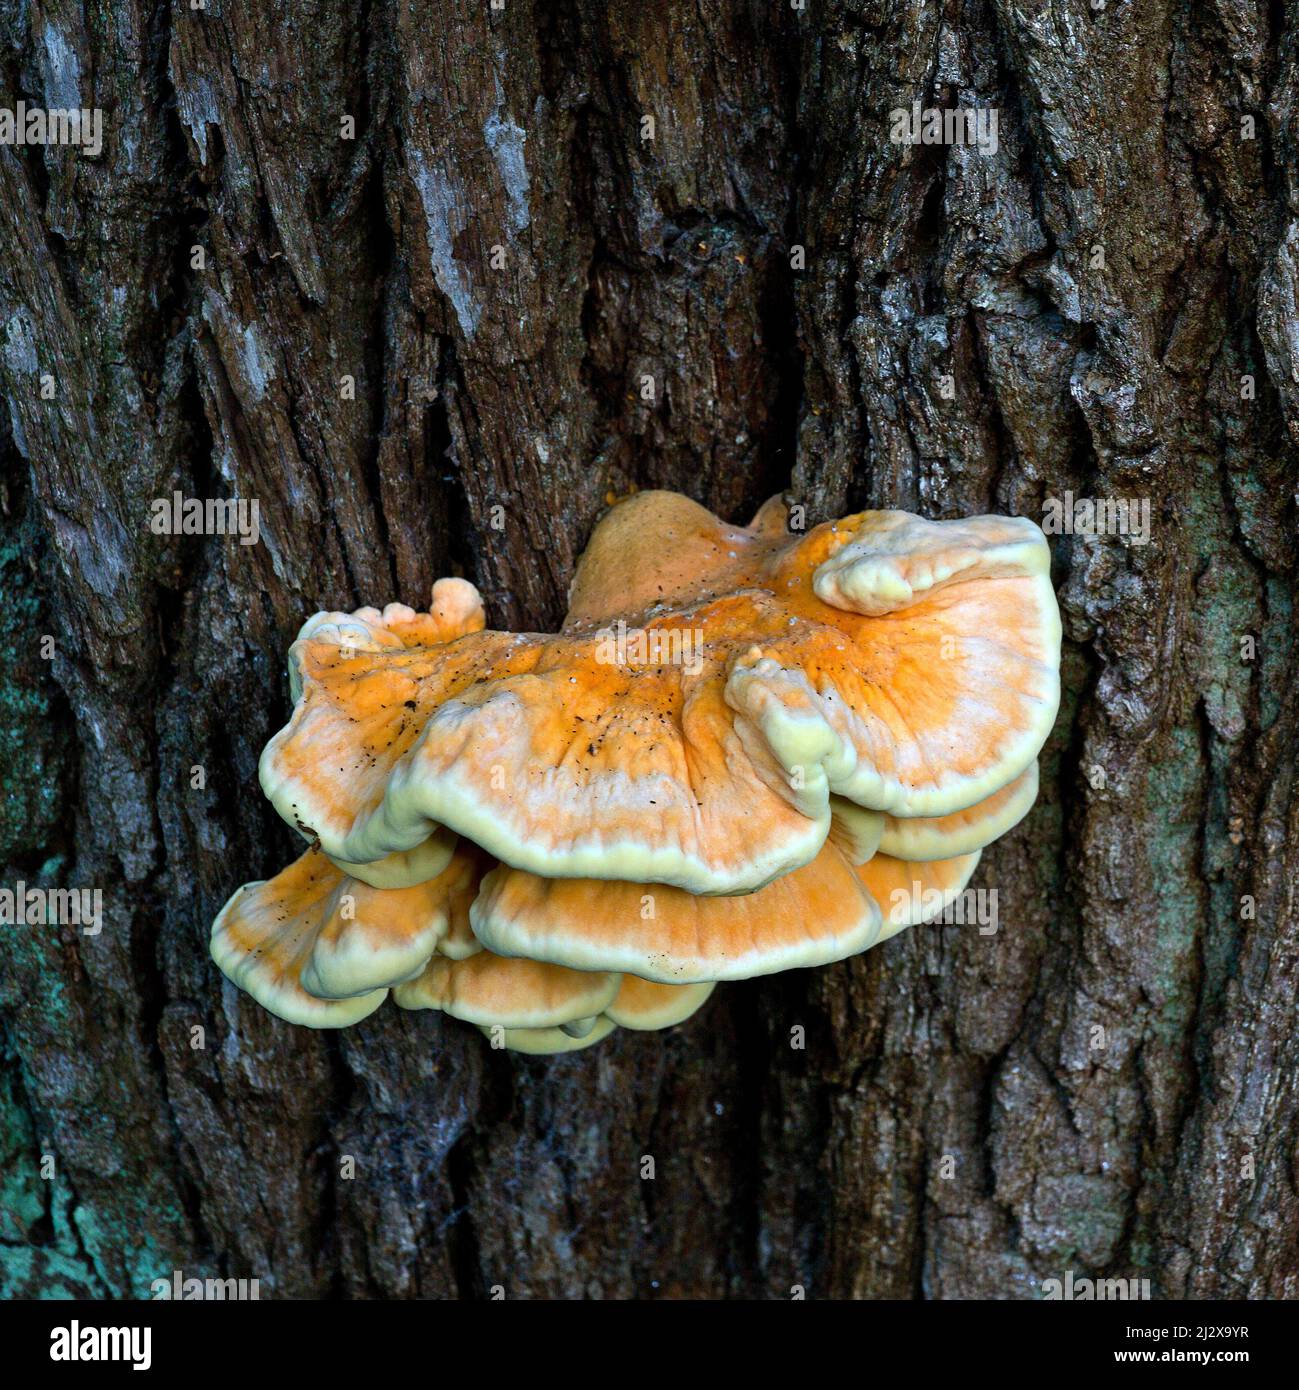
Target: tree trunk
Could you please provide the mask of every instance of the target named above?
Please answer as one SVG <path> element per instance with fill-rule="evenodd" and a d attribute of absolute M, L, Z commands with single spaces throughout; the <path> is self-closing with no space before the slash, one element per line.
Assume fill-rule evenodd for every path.
<path fill-rule="evenodd" d="M 172 1272 L 260 1279 L 263 1296 L 559 1296 L 1040 1297 L 1047 1278 L 1145 1277 L 1157 1296 L 1298 1296 L 1299 812 L 1295 600 L 1299 346 L 1296 17 L 1278 5 L 920 0 L 504 0 L 344 3 L 32 0 L 2 13 L 4 105 L 101 107 L 103 150 L 0 146 L 3 601 L 3 882 L 102 889 L 104 928 L 3 926 L 0 1269 L 6 1294 L 140 1295 Z M 999 931 L 923 926 L 842 965 L 723 986 L 688 1025 L 549 1060 L 494 1053 L 468 1025 L 387 1006 L 348 1032 L 317 1033 L 280 1023 L 224 982 L 206 954 L 211 918 L 237 884 L 274 873 L 300 850 L 257 788 L 258 751 L 288 716 L 284 650 L 311 611 L 426 599 L 433 578 L 461 572 L 482 587 L 493 627 L 554 629 L 576 558 L 608 496 L 674 486 L 736 521 L 784 490 L 816 521 L 865 506 L 1042 517 L 1048 497 L 1150 499 L 1150 541 L 1074 534 L 1052 539 L 1065 632 L 1064 698 L 1031 817 L 985 855 L 974 884 L 998 892 Z M 149 504 L 173 494 L 258 500 L 261 538 L 154 535 Z M 997 147 L 893 143 L 890 112 L 913 105 L 997 111 Z"/>

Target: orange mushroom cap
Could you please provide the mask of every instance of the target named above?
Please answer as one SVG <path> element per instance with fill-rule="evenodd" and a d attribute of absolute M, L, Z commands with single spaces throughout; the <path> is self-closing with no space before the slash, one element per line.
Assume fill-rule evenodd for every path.
<path fill-rule="evenodd" d="M 942 817 L 884 817 L 878 847 L 881 852 L 896 858 L 919 861 L 952 858 L 986 846 L 1007 832 L 1027 814 L 1036 799 L 1039 782 L 1038 764 L 1036 760 L 1024 773 L 999 791 L 968 808 Z"/>
<path fill-rule="evenodd" d="M 485 876 L 469 916 L 477 937 L 493 952 L 570 965 L 581 970 L 616 970 L 669 985 L 743 978 L 840 959 L 870 947 L 883 927 L 879 909 L 841 852 L 831 843 L 810 864 L 743 896 L 697 896 L 676 887 L 580 879 L 547 879 L 502 865 Z"/>
<path fill-rule="evenodd" d="M 683 1022 L 697 1011 L 711 995 L 717 984 L 711 981 L 684 985 L 670 985 L 646 980 L 633 975 L 624 975 L 615 999 L 604 1010 L 606 1016 L 621 1027 L 639 1031 L 657 1031 Z"/>
<path fill-rule="evenodd" d="M 470 582 L 457 578 L 438 579 L 432 587 L 430 611 L 422 614 L 404 604 L 390 603 L 382 611 L 366 606 L 352 613 L 318 612 L 301 627 L 297 640 L 331 644 L 340 650 L 357 652 L 398 651 L 411 647 L 432 647 L 483 629 L 486 621 L 480 593 Z M 332 862 L 345 873 L 375 888 L 403 888 L 435 877 L 448 865 L 458 837 L 440 826 L 418 844 L 363 863 L 330 855 Z M 289 660 L 290 691 L 295 704 L 301 697 L 301 674 L 296 662 Z"/>
<path fill-rule="evenodd" d="M 419 973 L 449 929 L 454 906 L 463 917 L 466 900 L 474 895 L 482 865 L 477 856 L 458 852 L 438 877 L 407 888 L 379 890 L 346 876 L 318 852 L 309 851 L 273 878 L 244 885 L 233 894 L 214 921 L 209 948 L 213 959 L 227 977 L 279 1018 L 313 1027 L 345 1027 L 364 1017 L 382 1003 L 389 987 Z"/>
<path fill-rule="evenodd" d="M 778 497 L 763 505 L 750 527 L 730 525 L 685 495 L 660 489 L 637 493 L 609 510 L 597 525 L 578 564 L 570 588 L 565 631 L 592 631 L 620 618 L 630 623 L 648 618 L 653 612 L 691 606 L 750 587 L 765 587 L 764 577 L 780 555 L 791 547 L 785 508 Z"/>
<path fill-rule="evenodd" d="M 350 614 L 339 612 L 317 612 L 301 626 L 296 640 L 327 641 L 349 650 L 376 651 L 440 645 L 485 628 L 485 614 L 481 596 L 474 585 L 460 578 L 441 578 L 433 584 L 429 611 L 423 614 L 401 603 L 390 603 L 382 610 L 365 606 Z M 300 673 L 292 659 L 289 664 L 290 691 L 295 703 L 301 694 Z"/>
<path fill-rule="evenodd" d="M 412 849 L 393 852 L 373 861 L 362 863 L 349 862 L 332 856 L 327 856 L 340 871 L 374 888 L 387 889 L 405 888 L 434 878 L 446 868 L 456 848 L 459 837 L 445 828 L 440 828 Z"/>
<path fill-rule="evenodd" d="M 434 956 L 419 975 L 394 989 L 394 1002 L 406 1009 L 438 1009 L 453 1017 L 484 1026 L 533 1029 L 555 1027 L 600 1015 L 619 993 L 620 977 L 606 972 L 589 973 L 527 959 L 501 957 L 484 950 L 466 959 L 454 961 Z"/>
<path fill-rule="evenodd" d="M 348 646 L 315 630 L 293 645 L 303 690 L 290 724 L 267 745 L 261 764 L 263 788 L 282 814 L 339 860 L 360 864 L 414 847 L 443 825 L 474 840 L 507 863 L 543 876 L 667 883 L 699 893 L 746 892 L 813 860 L 830 829 L 832 792 L 867 808 L 902 816 L 942 816 L 979 802 L 1025 771 L 1049 730 L 1058 700 L 1059 625 L 1043 535 L 1029 520 L 992 517 L 933 523 L 902 513 L 865 513 L 790 539 L 769 503 L 753 528 L 730 527 L 684 497 L 650 492 L 614 508 L 597 528 L 574 581 L 569 622 L 559 637 L 478 632 L 438 646 Z M 642 661 L 597 629 L 616 609 L 637 620 Z"/>

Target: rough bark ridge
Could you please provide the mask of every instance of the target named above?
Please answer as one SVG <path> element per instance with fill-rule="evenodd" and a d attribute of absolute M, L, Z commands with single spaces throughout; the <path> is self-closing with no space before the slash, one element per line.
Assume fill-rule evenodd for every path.
<path fill-rule="evenodd" d="M 3 880 L 103 888 L 104 931 L 3 926 L 0 1267 L 6 1293 L 138 1294 L 172 1271 L 260 1278 L 265 1296 L 665 1295 L 1035 1297 L 1051 1276 L 1139 1276 L 1162 1295 L 1299 1295 L 1296 1125 L 1299 821 L 1295 592 L 1299 344 L 1296 15 L 1278 4 L 1072 1 L 560 0 L 174 4 L 29 0 L 0 14 L 0 105 L 102 107 L 104 151 L 0 146 L 3 640 Z M 1152 543 L 1063 536 L 1054 545 L 1066 634 L 1066 695 L 1032 818 L 985 857 L 976 884 L 999 892 L 999 932 L 924 927 L 845 965 L 724 988 L 687 1027 L 548 1062 L 492 1054 L 469 1027 L 387 1008 L 341 1036 L 290 1029 L 223 984 L 205 952 L 210 918 L 237 883 L 273 872 L 297 849 L 256 788 L 256 754 L 288 714 L 282 652 L 309 611 L 424 596 L 436 575 L 461 571 L 481 584 L 496 626 L 553 626 L 573 564 L 607 496 L 634 485 L 674 485 L 737 520 L 783 488 L 819 518 L 863 505 L 1040 516 L 1048 495 L 1151 499 Z M 259 499 L 262 543 L 151 534 L 148 503 L 172 494 Z M 912 105 L 998 109 L 997 152 L 889 142 L 889 111 Z"/>

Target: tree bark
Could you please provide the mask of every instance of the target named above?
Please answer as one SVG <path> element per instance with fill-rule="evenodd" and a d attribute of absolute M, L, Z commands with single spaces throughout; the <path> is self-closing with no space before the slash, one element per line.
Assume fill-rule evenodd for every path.
<path fill-rule="evenodd" d="M 104 930 L 6 925 L 0 987 L 0 1289 L 11 1294 L 140 1295 L 173 1272 L 259 1279 L 263 1296 L 597 1296 L 1040 1297 L 1047 1278 L 1145 1277 L 1157 1296 L 1298 1296 L 1299 816 L 1295 600 L 1299 349 L 1296 13 L 1273 4 L 1063 0 L 695 0 L 254 3 L 33 0 L 0 16 L 0 105 L 101 107 L 103 150 L 0 146 L 0 381 L 3 385 L 3 881 L 103 889 Z M 865 506 L 899 506 L 941 518 L 995 510 L 1041 518 L 1048 496 L 1150 499 L 1151 543 L 1080 534 L 1052 540 L 1065 633 L 1064 696 L 1032 816 L 985 854 L 974 884 L 998 892 L 999 931 L 923 926 L 842 965 L 724 986 L 688 1025 L 549 1060 L 495 1053 L 465 1024 L 385 1007 L 350 1031 L 324 1035 L 282 1024 L 224 982 L 206 954 L 210 920 L 237 884 L 274 873 L 299 851 L 256 785 L 258 751 L 288 716 L 284 650 L 311 611 L 426 599 L 433 578 L 459 572 L 481 585 L 494 627 L 554 629 L 575 560 L 608 498 L 638 486 L 676 487 L 736 521 L 784 490 L 816 521 Z M 152 534 L 149 503 L 172 494 L 258 500 L 261 540 Z M 912 106 L 997 109 L 998 149 L 892 143 L 890 112 Z"/>

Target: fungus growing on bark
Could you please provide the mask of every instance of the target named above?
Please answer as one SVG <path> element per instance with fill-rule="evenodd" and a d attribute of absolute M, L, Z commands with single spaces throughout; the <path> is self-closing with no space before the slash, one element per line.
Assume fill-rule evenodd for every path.
<path fill-rule="evenodd" d="M 615 1030 L 669 1027 L 701 1006 L 716 982 L 839 960 L 943 912 L 966 887 L 983 847 L 1019 821 L 1037 795 L 1036 757 L 1057 711 L 1060 630 L 1044 537 L 1031 521 L 997 516 L 935 523 L 900 512 L 868 512 L 791 536 L 780 500 L 766 503 L 750 527 L 730 526 L 677 493 L 645 492 L 613 508 L 596 528 L 574 575 L 565 627 L 554 635 L 486 631 L 478 592 L 463 580 L 439 580 L 428 614 L 398 604 L 313 616 L 289 650 L 293 717 L 262 753 L 261 785 L 282 815 L 316 848 L 276 878 L 238 892 L 214 924 L 213 955 L 229 976 L 283 1018 L 340 1027 L 375 1009 L 390 987 L 403 1008 L 438 1010 L 479 1025 L 501 1047 L 537 1053 L 579 1050 Z M 364 910 L 345 919 L 337 907 L 344 897 Z"/>

